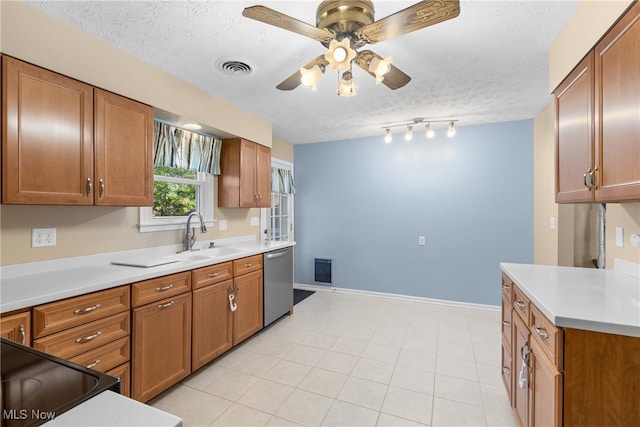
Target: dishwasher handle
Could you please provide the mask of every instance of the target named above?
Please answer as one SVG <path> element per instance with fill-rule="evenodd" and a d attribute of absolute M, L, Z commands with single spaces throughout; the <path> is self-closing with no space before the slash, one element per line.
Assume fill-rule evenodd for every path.
<path fill-rule="evenodd" d="M 270 252 L 265 254 L 265 258 L 268 259 L 272 259 L 281 257 L 287 255 L 291 253 L 291 249 L 286 249 L 286 250 Z"/>

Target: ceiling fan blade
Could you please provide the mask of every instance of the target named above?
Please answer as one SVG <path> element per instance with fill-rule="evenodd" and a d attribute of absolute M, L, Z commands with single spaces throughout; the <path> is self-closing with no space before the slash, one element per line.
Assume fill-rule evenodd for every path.
<path fill-rule="evenodd" d="M 277 89 L 282 90 L 292 90 L 299 86 L 302 82 L 301 81 L 302 73 L 298 70 L 278 85 L 276 87 Z M 306 64 L 303 68 L 312 69 L 316 65 L 320 66 L 323 71 L 329 64 L 325 58 L 323 54 L 312 60 Z"/>
<path fill-rule="evenodd" d="M 296 19 L 267 7 L 258 5 L 245 8 L 242 14 L 246 17 L 287 30 L 309 37 L 322 42 L 328 42 L 334 38 L 334 34 L 325 29 L 318 28 L 312 25 Z"/>
<path fill-rule="evenodd" d="M 391 64 L 389 71 L 384 75 L 384 79 L 381 82 L 391 89 L 394 90 L 405 86 L 412 78 Z M 375 78 L 376 74 L 369 70 L 369 64 L 375 57 L 381 60 L 384 58 L 369 50 L 359 51 L 356 61 L 358 65 L 370 75 Z"/>
<path fill-rule="evenodd" d="M 362 27 L 356 31 L 356 36 L 366 43 L 370 44 L 393 38 L 432 25 L 457 17 L 460 12 L 459 0 L 426 0 L 418 3 L 405 9 Z"/>

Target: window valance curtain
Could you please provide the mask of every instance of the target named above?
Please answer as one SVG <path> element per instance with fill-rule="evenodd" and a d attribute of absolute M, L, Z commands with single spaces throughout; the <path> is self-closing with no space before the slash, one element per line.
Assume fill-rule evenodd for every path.
<path fill-rule="evenodd" d="M 276 193 L 291 194 L 295 194 L 295 185 L 293 175 L 291 170 L 282 168 L 272 167 L 271 184 L 272 192 Z"/>
<path fill-rule="evenodd" d="M 195 133 L 158 121 L 154 121 L 154 142 L 153 146 L 154 154 L 154 165 L 180 168 L 200 172 L 204 172 L 216 175 L 220 175 L 220 156 L 222 141 L 214 137 Z"/>

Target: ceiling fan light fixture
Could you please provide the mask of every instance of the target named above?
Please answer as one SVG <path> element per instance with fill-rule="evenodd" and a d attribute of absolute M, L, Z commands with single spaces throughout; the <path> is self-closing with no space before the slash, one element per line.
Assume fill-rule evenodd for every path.
<path fill-rule="evenodd" d="M 375 74 L 376 80 L 376 85 L 382 82 L 384 78 L 384 75 L 388 73 L 391 69 L 392 57 L 388 56 L 387 58 L 381 59 L 376 57 L 372 59 L 369 65 L 368 69 L 371 73 Z"/>
<path fill-rule="evenodd" d="M 332 69 L 332 70 L 345 71 L 345 72 L 351 70 L 351 61 L 355 58 L 357 54 L 355 50 L 351 48 L 351 42 L 349 38 L 345 37 L 339 43 L 336 39 L 331 40 L 328 50 L 325 54 L 325 58 L 329 63 Z"/>
<path fill-rule="evenodd" d="M 454 128 L 454 123 L 455 122 L 451 121 L 447 132 L 447 136 L 450 138 L 452 138 L 456 133 L 455 126 Z"/>
<path fill-rule="evenodd" d="M 317 64 L 309 70 L 303 67 L 300 69 L 301 77 L 301 81 L 303 85 L 310 87 L 312 91 L 317 91 L 317 83 L 322 75 L 323 71 Z"/>
<path fill-rule="evenodd" d="M 356 85 L 353 83 L 352 74 L 349 70 L 343 74 L 343 75 L 340 81 L 337 92 L 338 96 L 344 96 L 348 97 L 353 96 L 357 94 L 356 89 Z"/>

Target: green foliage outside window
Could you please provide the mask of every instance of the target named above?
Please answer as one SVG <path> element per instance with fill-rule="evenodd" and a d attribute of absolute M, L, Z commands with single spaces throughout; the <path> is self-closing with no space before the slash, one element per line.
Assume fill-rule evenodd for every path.
<path fill-rule="evenodd" d="M 154 198 L 153 215 L 156 217 L 167 217 L 184 216 L 197 209 L 197 185 L 156 181 L 154 183 Z M 163 166 L 154 166 L 154 174 L 157 175 L 191 179 L 197 179 L 197 172 L 188 170 Z"/>

